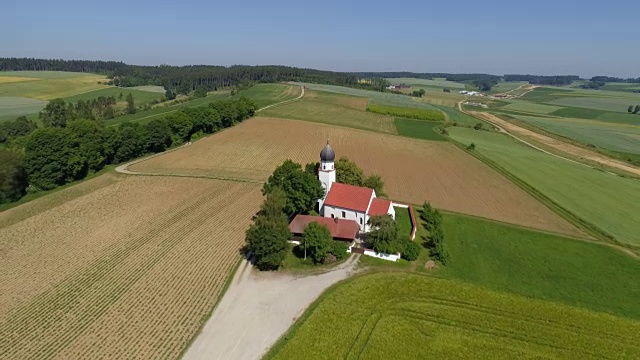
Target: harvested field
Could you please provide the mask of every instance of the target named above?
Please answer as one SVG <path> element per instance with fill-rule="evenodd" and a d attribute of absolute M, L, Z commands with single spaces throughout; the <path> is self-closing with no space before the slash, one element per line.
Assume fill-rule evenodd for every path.
<path fill-rule="evenodd" d="M 581 232 L 514 184 L 485 165 L 448 142 L 430 142 L 308 122 L 258 117 L 215 135 L 201 140 L 186 148 L 138 163 L 129 168 L 134 171 L 196 175 L 257 181 L 265 181 L 276 166 L 288 158 L 301 163 L 318 161 L 319 152 L 328 138 L 339 156 L 346 156 L 353 160 L 367 172 L 381 175 L 385 182 L 386 191 L 393 200 L 417 204 L 429 199 L 436 207 L 449 210 L 569 235 L 582 236 Z"/>
<path fill-rule="evenodd" d="M 35 358 L 177 358 L 212 310 L 230 272 L 239 259 L 238 251 L 244 241 L 244 232 L 261 201 L 260 187 L 256 185 L 213 180 L 160 177 L 124 177 L 109 175 L 83 184 L 94 191 L 65 189 L 53 196 L 69 195 L 72 200 L 42 198 L 0 214 L 0 333 L 0 358 L 14 359 Z"/>

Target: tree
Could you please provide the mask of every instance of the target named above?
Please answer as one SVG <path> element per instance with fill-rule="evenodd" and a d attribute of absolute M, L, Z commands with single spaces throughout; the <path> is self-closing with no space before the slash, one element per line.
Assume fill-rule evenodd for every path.
<path fill-rule="evenodd" d="M 475 126 L 474 124 L 474 129 L 477 130 L 481 130 L 483 128 L 483 124 L 479 122 L 479 124 L 478 122 Z"/>
<path fill-rule="evenodd" d="M 177 97 L 176 96 L 175 92 L 171 91 L 172 90 L 167 89 L 165 93 L 165 98 L 168 100 L 173 100 Z"/>
<path fill-rule="evenodd" d="M 341 157 L 338 161 L 335 162 L 336 178 L 337 182 L 349 185 L 359 186 L 363 186 L 364 181 L 365 177 L 363 170 L 359 168 L 356 164 L 345 157 Z"/>
<path fill-rule="evenodd" d="M 68 107 L 63 99 L 58 98 L 50 101 L 40 113 L 39 116 L 43 123 L 47 127 L 65 127 L 68 121 L 73 118 L 73 107 Z"/>
<path fill-rule="evenodd" d="M 127 113 L 130 114 L 135 114 L 136 112 L 136 110 L 135 101 L 132 93 L 131 92 L 127 95 L 126 99 L 127 103 Z"/>
<path fill-rule="evenodd" d="M 181 110 L 177 112 L 170 114 L 165 118 L 168 125 L 171 129 L 172 133 L 177 137 L 176 141 L 183 142 L 188 141 L 192 133 L 193 127 L 193 122 L 191 118 L 187 112 Z"/>
<path fill-rule="evenodd" d="M 12 121 L 6 121 L 0 124 L 0 143 L 3 142 L 8 141 L 14 138 L 27 135 L 34 131 L 37 127 L 36 123 L 26 118 L 26 116 L 21 116 Z"/>
<path fill-rule="evenodd" d="M 280 267 L 285 258 L 289 248 L 288 242 L 291 237 L 286 216 L 282 214 L 271 217 L 272 216 L 259 215 L 246 232 L 246 241 L 248 249 L 252 252 L 256 259 L 255 265 L 261 270 L 275 270 Z"/>
<path fill-rule="evenodd" d="M 28 185 L 28 180 L 22 157 L 21 156 L 9 150 L 3 149 L 0 148 L 0 171 L 0 204 L 15 201 L 21 198 L 26 192 Z"/>
<path fill-rule="evenodd" d="M 286 206 L 287 202 L 287 198 L 286 193 L 281 189 L 275 186 L 271 191 L 261 206 L 260 215 L 265 216 L 270 218 L 274 218 L 284 214 L 284 210 Z"/>
<path fill-rule="evenodd" d="M 208 90 L 208 88 L 207 87 L 203 85 L 198 85 L 200 86 L 197 86 L 194 92 L 194 96 L 198 98 L 202 98 L 207 96 Z"/>
<path fill-rule="evenodd" d="M 420 255 L 421 249 L 420 245 L 416 243 L 416 242 L 409 239 L 405 239 L 403 242 L 402 257 L 403 258 L 409 261 L 413 261 L 417 259 Z"/>
<path fill-rule="evenodd" d="M 172 134 L 171 129 L 168 125 L 166 120 L 162 119 L 154 119 L 145 125 L 148 135 L 148 140 L 146 148 L 150 151 L 155 153 L 164 151 L 167 148 L 172 144 Z"/>
<path fill-rule="evenodd" d="M 318 199 L 324 195 L 324 191 L 318 178 L 317 177 L 302 170 L 301 165 L 287 159 L 284 163 L 276 168 L 263 187 L 263 194 L 268 194 L 276 188 L 282 189 L 287 194 L 287 203 L 285 207 L 285 212 L 289 214 L 306 213 L 314 209 Z"/>
<path fill-rule="evenodd" d="M 147 130 L 138 123 L 125 122 L 120 125 L 118 133 L 117 146 L 114 158 L 115 162 L 123 162 L 143 155 L 148 144 L 149 143 Z"/>
<path fill-rule="evenodd" d="M 633 114 L 636 114 L 640 112 L 640 105 L 636 105 L 634 109 Z"/>
<path fill-rule="evenodd" d="M 632 113 L 634 109 L 634 106 L 632 105 L 631 104 L 628 108 L 628 113 Z"/>
<path fill-rule="evenodd" d="M 476 146 L 475 143 L 471 143 L 465 148 L 468 150 L 475 150 Z"/>
<path fill-rule="evenodd" d="M 379 216 L 374 216 L 369 219 L 368 224 L 370 225 L 371 229 L 367 236 L 367 240 L 372 246 L 375 251 L 385 253 L 396 253 L 402 251 L 402 245 L 398 238 L 398 229 L 395 220 L 388 215 L 377 215 Z"/>
<path fill-rule="evenodd" d="M 69 146 L 72 150 L 74 154 L 74 158 L 78 165 L 77 169 L 70 174 L 74 178 L 84 177 L 89 172 L 96 172 L 103 168 L 106 162 L 105 149 L 105 145 L 103 139 L 103 128 L 93 121 L 87 120 L 78 120 L 70 123 L 67 127 Z"/>
<path fill-rule="evenodd" d="M 25 154 L 24 163 L 25 169 L 29 177 L 30 184 L 39 189 L 48 190 L 64 184 L 66 182 L 68 166 L 71 154 L 68 147 L 67 135 L 63 129 L 59 128 L 45 128 L 34 131 L 29 137 L 25 145 Z"/>
<path fill-rule="evenodd" d="M 374 189 L 375 192 L 378 197 L 385 197 L 387 196 L 385 192 L 384 191 L 384 182 L 380 176 L 378 175 L 371 175 L 364 180 L 363 185 L 363 186 Z"/>
<path fill-rule="evenodd" d="M 118 99 L 121 100 L 123 99 L 123 94 L 121 91 L 118 96 Z"/>
<path fill-rule="evenodd" d="M 305 260 L 308 253 L 308 255 L 313 259 L 315 263 L 320 263 L 325 262 L 327 256 L 331 253 L 333 240 L 330 233 L 329 229 L 325 226 L 316 222 L 311 222 L 304 229 L 302 237 L 301 245 L 305 250 Z"/>
<path fill-rule="evenodd" d="M 424 89 L 420 89 L 419 92 L 419 96 L 422 97 L 426 94 L 426 91 Z"/>
<path fill-rule="evenodd" d="M 310 163 L 307 163 L 305 166 L 305 172 L 306 172 L 315 176 L 318 176 L 318 174 L 320 167 L 320 163 L 318 162 L 312 163 L 314 162 Z"/>

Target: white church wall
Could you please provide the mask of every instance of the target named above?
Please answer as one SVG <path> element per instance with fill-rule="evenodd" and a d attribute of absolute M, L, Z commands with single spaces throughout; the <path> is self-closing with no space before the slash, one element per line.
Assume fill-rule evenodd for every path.
<path fill-rule="evenodd" d="M 354 220 L 360 226 L 360 231 L 364 232 L 367 219 L 365 213 L 357 212 L 353 210 L 336 207 L 325 205 L 323 212 L 323 216 L 329 218 L 334 218 Z"/>
<path fill-rule="evenodd" d="M 379 253 L 374 251 L 374 250 L 369 249 L 365 249 L 364 254 L 364 255 L 382 259 L 385 260 L 396 262 L 400 259 L 401 256 L 400 253 L 394 254 Z"/>

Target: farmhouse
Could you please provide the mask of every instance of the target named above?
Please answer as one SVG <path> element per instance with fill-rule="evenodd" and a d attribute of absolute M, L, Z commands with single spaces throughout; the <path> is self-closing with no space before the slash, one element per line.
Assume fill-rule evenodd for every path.
<path fill-rule="evenodd" d="M 320 168 L 318 174 L 320 180 L 325 191 L 324 197 L 318 200 L 320 214 L 326 218 L 354 220 L 358 225 L 360 232 L 365 233 L 369 231 L 368 221 L 371 216 L 382 215 L 388 214 L 395 219 L 395 211 L 391 202 L 388 200 L 377 198 L 375 190 L 368 188 L 349 185 L 336 182 L 336 172 L 334 164 L 335 157 L 335 153 L 327 141 L 326 145 L 320 153 Z"/>
<path fill-rule="evenodd" d="M 289 225 L 289 230 L 293 235 L 295 240 L 299 239 L 302 235 L 306 226 L 311 222 L 315 222 L 320 224 L 326 226 L 329 230 L 333 239 L 351 242 L 355 239 L 359 231 L 359 226 L 355 221 L 351 220 L 335 218 L 328 218 L 317 216 L 304 215 L 298 214 Z"/>

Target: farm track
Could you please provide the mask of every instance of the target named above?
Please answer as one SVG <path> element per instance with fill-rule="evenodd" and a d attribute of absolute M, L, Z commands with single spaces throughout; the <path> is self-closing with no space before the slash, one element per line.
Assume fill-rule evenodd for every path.
<path fill-rule="evenodd" d="M 640 176 L 640 169 L 631 165 L 615 160 L 599 154 L 565 142 L 533 131 L 504 120 L 490 113 L 475 111 L 465 111 L 462 106 L 462 102 L 460 102 L 457 107 L 461 112 L 488 122 L 497 128 L 499 132 L 506 134 L 529 147 L 555 157 L 574 163 L 594 169 L 604 171 L 612 175 L 617 176 L 617 174 L 590 165 L 546 150 L 514 134 L 514 133 L 534 139 L 545 145 L 556 150 L 579 158 L 598 163 L 605 166 L 619 170 L 623 172 Z"/>
<path fill-rule="evenodd" d="M 174 174 L 134 171 L 128 170 L 128 167 L 137 163 L 148 160 L 155 157 L 179 150 L 191 145 L 192 141 L 187 143 L 179 147 L 163 152 L 154 154 L 143 158 L 137 159 L 125 164 L 118 166 L 115 171 L 123 174 L 132 175 L 161 176 L 188 177 L 203 178 L 207 178 L 220 180 L 239 181 L 239 179 L 233 178 L 206 176 L 199 176 L 180 174 Z M 298 97 L 262 107 L 255 112 L 257 113 L 267 109 L 301 99 L 305 94 L 305 90 L 304 86 L 300 85 L 301 93 Z M 247 182 L 262 183 L 258 181 L 242 180 Z"/>

